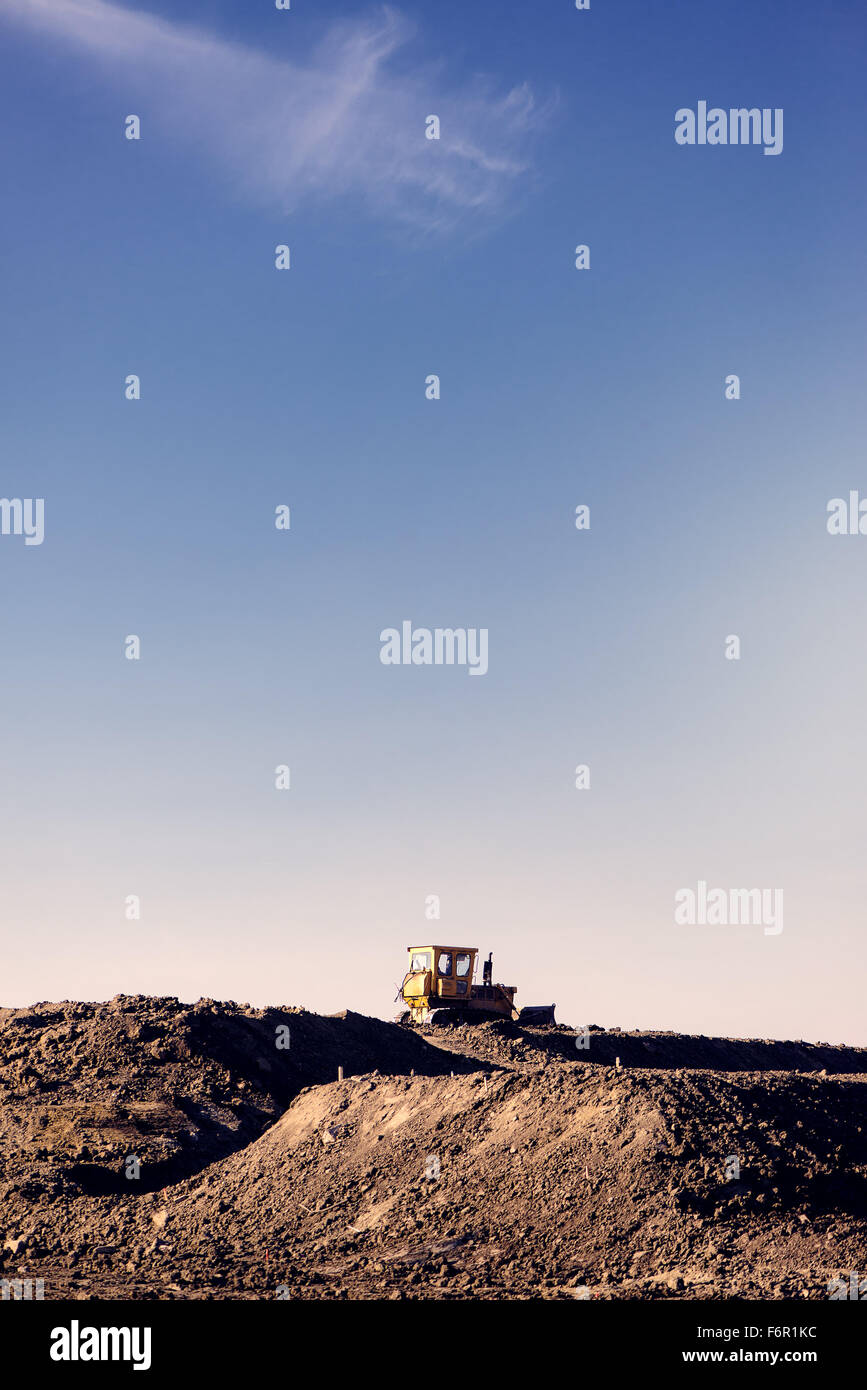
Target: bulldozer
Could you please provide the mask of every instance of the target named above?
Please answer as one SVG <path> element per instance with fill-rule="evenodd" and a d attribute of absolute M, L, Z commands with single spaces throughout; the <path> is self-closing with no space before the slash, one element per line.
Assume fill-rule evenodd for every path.
<path fill-rule="evenodd" d="M 494 983 L 492 952 L 482 964 L 482 983 L 475 982 L 479 951 L 477 947 L 428 945 L 408 947 L 408 968 L 395 1000 L 401 1000 L 407 1007 L 396 1021 L 406 1026 L 427 1024 L 438 1011 L 447 1010 L 447 1017 L 470 1021 L 481 1021 L 486 1018 L 506 1018 L 513 1021 L 553 1024 L 555 1005 L 536 1006 L 519 1011 L 514 1004 L 517 987 Z"/>

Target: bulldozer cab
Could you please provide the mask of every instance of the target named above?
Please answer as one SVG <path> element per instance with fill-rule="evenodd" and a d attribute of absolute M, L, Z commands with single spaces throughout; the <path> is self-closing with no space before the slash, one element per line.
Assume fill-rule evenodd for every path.
<path fill-rule="evenodd" d="M 471 995 L 477 952 L 477 948 L 435 945 L 408 948 L 409 968 L 402 987 L 403 998 L 409 1003 L 430 1006 L 430 1002 L 467 999 Z"/>

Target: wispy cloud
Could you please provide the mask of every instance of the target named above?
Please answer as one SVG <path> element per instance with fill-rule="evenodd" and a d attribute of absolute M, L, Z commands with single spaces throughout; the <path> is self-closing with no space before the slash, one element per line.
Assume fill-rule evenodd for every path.
<path fill-rule="evenodd" d="M 411 68 L 401 61 L 413 32 L 400 13 L 384 6 L 364 19 L 334 24 L 305 62 L 274 56 L 206 32 L 100 0 L 0 0 L 0 16 L 34 32 L 40 42 L 70 42 L 89 55 L 124 92 L 144 105 L 137 114 L 158 122 L 165 134 L 214 161 L 244 194 L 288 212 L 310 198 L 356 198 L 378 213 L 432 229 L 450 227 L 462 219 L 485 220 L 506 210 L 530 173 L 529 144 L 543 117 L 527 85 L 500 92 L 486 79 L 450 84 L 444 65 Z M 436 113 L 441 119 L 441 140 L 424 139 L 424 117 Z M 292 20 L 275 10 L 275 24 Z"/>

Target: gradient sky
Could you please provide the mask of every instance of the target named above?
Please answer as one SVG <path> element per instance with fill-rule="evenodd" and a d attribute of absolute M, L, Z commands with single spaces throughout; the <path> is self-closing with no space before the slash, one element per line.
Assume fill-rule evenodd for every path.
<path fill-rule="evenodd" d="M 867 538 L 827 535 L 827 500 L 867 487 L 864 254 L 867 17 L 861 0 L 597 1 L 583 14 L 564 0 L 368 4 L 153 0 L 147 9 L 81 0 L 0 0 L 2 495 L 45 498 L 45 543 L 0 536 L 3 744 L 1 1004 L 143 992 L 392 1014 L 406 946 L 432 939 L 494 949 L 495 976 L 570 1022 L 865 1044 Z M 488 628 L 490 671 L 382 666 L 378 633 L 402 623 Z M 784 151 L 677 146 L 674 111 L 698 104 L 784 108 Z M 785 929 L 675 925 L 674 893 L 702 879 L 719 888 L 783 888 Z M 291 532 L 273 529 L 277 504 L 292 506 Z M 425 921 L 425 895 L 440 894 L 442 921 Z M 575 244 L 591 245 L 591 270 L 574 270 Z M 142 400 L 124 400 L 126 374 L 141 375 Z M 291 791 L 274 790 L 274 767 L 291 765 Z M 591 531 L 573 528 L 576 504 L 591 505 Z M 141 896 L 141 922 L 124 920 L 126 895 Z M 723 659 L 727 634 L 741 636 L 742 660 Z M 123 658 L 128 633 L 142 637 L 142 660 Z M 724 400 L 726 374 L 740 375 L 742 399 Z M 123 138 L 127 114 L 141 116 L 142 140 Z M 428 114 L 440 115 L 442 141 L 423 139 Z M 591 790 L 574 789 L 577 763 L 591 765 Z M 286 242 L 293 268 L 274 269 L 274 246 Z M 441 375 L 442 399 L 425 400 L 427 374 Z"/>

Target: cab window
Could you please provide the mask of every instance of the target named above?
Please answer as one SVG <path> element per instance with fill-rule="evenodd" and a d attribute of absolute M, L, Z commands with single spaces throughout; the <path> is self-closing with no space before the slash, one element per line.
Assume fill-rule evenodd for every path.
<path fill-rule="evenodd" d="M 450 977 L 452 974 L 452 954 L 449 952 L 440 952 L 438 959 L 438 972 L 441 977 Z"/>
<path fill-rule="evenodd" d="M 428 952 L 420 952 L 412 955 L 410 967 L 411 972 L 420 972 L 427 971 L 430 967 L 430 956 Z"/>
<path fill-rule="evenodd" d="M 456 974 L 459 978 L 467 976 L 469 971 L 471 958 L 470 953 L 458 953 L 456 957 Z"/>

